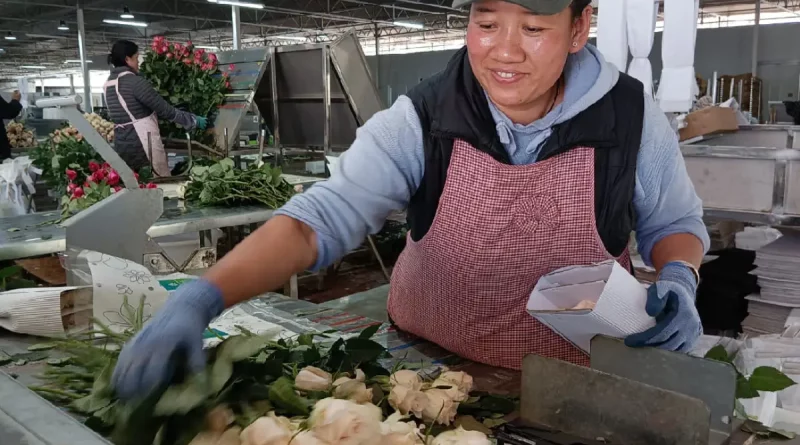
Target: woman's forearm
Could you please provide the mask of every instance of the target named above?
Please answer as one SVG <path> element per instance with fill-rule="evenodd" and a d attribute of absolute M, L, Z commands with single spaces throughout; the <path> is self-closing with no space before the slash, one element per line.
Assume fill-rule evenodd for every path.
<path fill-rule="evenodd" d="M 316 236 L 312 229 L 304 223 L 286 216 L 275 216 L 223 257 L 221 261 L 207 272 L 204 277 L 218 287 L 222 292 L 226 307 L 229 307 L 280 287 L 288 281 L 293 275 L 309 268 L 315 263 L 317 255 Z"/>
<path fill-rule="evenodd" d="M 693 264 L 697 269 L 701 265 L 704 254 L 704 247 L 702 242 L 694 235 L 686 233 L 682 234 L 674 234 L 665 237 L 655 244 L 651 254 L 653 264 L 658 272 L 668 263 L 672 261 L 683 261 Z"/>

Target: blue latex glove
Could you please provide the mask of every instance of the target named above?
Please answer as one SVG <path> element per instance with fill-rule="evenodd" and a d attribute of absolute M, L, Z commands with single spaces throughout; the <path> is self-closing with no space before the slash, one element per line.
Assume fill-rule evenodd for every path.
<path fill-rule="evenodd" d="M 656 318 L 656 325 L 644 332 L 628 336 L 625 340 L 626 345 L 633 347 L 656 347 L 664 349 L 685 352 L 689 352 L 702 333 L 701 321 L 695 305 L 695 301 L 697 285 L 693 271 L 685 265 L 680 263 L 668 263 L 661 271 L 657 282 L 648 289 L 646 308 L 647 314 Z"/>
<path fill-rule="evenodd" d="M 206 117 L 199 116 L 195 116 L 196 123 L 196 127 L 201 130 L 203 130 L 207 128 L 208 122 Z"/>
<path fill-rule="evenodd" d="M 169 383 L 172 379 L 176 370 L 174 357 L 178 355 L 186 358 L 189 372 L 198 372 L 205 368 L 206 358 L 203 348 L 203 333 L 212 319 L 221 313 L 224 308 L 224 303 L 221 292 L 216 286 L 205 280 L 199 279 L 184 284 L 175 291 L 162 308 L 122 350 L 112 377 L 112 382 L 118 396 L 127 400 L 145 397 L 155 390 Z"/>

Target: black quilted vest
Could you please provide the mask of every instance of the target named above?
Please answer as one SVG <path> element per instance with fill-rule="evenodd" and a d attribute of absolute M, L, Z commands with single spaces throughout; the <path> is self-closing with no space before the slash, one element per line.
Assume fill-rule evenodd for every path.
<path fill-rule="evenodd" d="M 586 146 L 595 148 L 595 207 L 597 230 L 608 252 L 617 257 L 624 252 L 636 221 L 633 203 L 638 152 L 641 141 L 644 111 L 644 97 L 642 83 L 620 72 L 620 78 L 614 88 L 599 101 L 569 120 L 553 127 L 553 132 L 540 151 L 537 162 L 563 153 L 576 147 Z M 447 176 L 454 140 L 461 139 L 500 162 L 510 164 L 509 156 L 499 139 L 484 91 L 473 74 L 464 47 L 453 56 L 445 70 L 419 84 L 406 95 L 412 100 L 421 122 L 424 137 L 425 173 L 419 188 L 411 199 L 408 211 L 408 221 L 412 239 L 417 241 L 423 238 L 432 224 Z"/>

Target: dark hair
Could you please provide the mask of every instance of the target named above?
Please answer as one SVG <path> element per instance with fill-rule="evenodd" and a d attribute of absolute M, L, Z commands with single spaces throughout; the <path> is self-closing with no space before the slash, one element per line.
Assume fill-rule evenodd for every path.
<path fill-rule="evenodd" d="M 586 7 L 587 7 L 591 4 L 591 0 L 573 0 L 570 6 L 573 19 L 580 17 Z"/>
<path fill-rule="evenodd" d="M 133 42 L 125 40 L 119 40 L 112 47 L 111 52 L 108 57 L 108 63 L 116 67 L 122 67 L 127 65 L 126 58 L 134 56 L 139 50 L 138 46 Z"/>

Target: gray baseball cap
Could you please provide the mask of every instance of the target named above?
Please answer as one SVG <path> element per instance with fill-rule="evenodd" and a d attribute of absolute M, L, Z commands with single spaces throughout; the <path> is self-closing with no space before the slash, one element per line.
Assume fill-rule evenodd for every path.
<path fill-rule="evenodd" d="M 552 15 L 560 13 L 572 3 L 572 0 L 503 0 L 508 2 L 520 5 L 539 15 Z M 480 0 L 454 0 L 452 6 L 454 8 L 460 8 L 474 3 Z"/>

